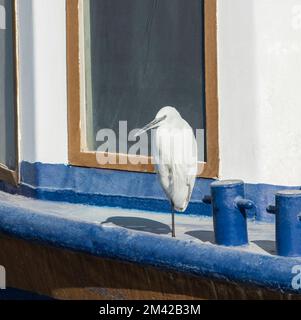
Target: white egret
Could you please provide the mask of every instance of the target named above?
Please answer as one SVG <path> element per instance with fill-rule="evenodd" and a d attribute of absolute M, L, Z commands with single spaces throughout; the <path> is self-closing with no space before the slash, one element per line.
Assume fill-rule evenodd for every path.
<path fill-rule="evenodd" d="M 138 132 L 135 136 L 139 136 L 152 129 L 156 129 L 153 142 L 154 144 L 152 149 L 156 168 L 160 178 L 160 182 L 165 192 L 171 203 L 172 213 L 172 236 L 175 237 L 175 211 L 180 212 L 184 212 L 187 208 L 190 201 L 196 178 L 198 165 L 197 156 L 197 143 L 191 126 L 183 119 L 178 111 L 172 107 L 164 107 L 158 113 L 155 119 Z"/>

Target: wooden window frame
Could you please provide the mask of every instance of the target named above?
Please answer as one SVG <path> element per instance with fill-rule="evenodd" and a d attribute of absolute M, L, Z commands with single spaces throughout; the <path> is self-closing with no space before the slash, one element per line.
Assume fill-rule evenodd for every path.
<path fill-rule="evenodd" d="M 80 0 L 66 0 L 67 18 L 67 70 L 68 92 L 68 130 L 69 144 L 68 148 L 69 156 L 69 164 L 74 166 L 100 168 L 140 172 L 155 172 L 153 164 L 131 164 L 131 157 L 138 158 L 133 155 L 113 154 L 115 155 L 105 154 L 109 157 L 112 156 L 117 158 L 117 164 L 100 165 L 97 161 L 96 157 L 97 153 L 93 152 L 85 151 L 83 147 L 83 140 L 81 132 L 81 81 L 80 50 L 80 24 L 79 20 L 80 8 Z M 206 132 L 207 162 L 199 164 L 199 177 L 208 178 L 217 178 L 219 174 L 218 122 L 218 108 L 217 85 L 217 22 L 216 18 L 217 10 L 216 0 L 204 0 L 205 4 L 205 71 L 206 93 Z M 119 164 L 119 162 L 124 163 L 128 164 Z"/>
<path fill-rule="evenodd" d="M 19 84 L 18 77 L 19 72 L 18 55 L 18 39 L 17 16 L 17 0 L 13 0 L 12 7 L 13 5 L 13 32 L 14 38 L 13 36 L 14 58 L 14 86 L 15 84 L 14 93 L 14 97 L 15 103 L 14 101 L 15 115 L 16 115 L 15 120 L 15 124 L 16 144 L 15 148 L 16 154 L 16 170 L 11 170 L 4 165 L 0 163 L 0 181 L 4 181 L 15 186 L 19 184 L 19 129 L 18 131 L 19 123 L 19 89 L 18 82 Z"/>

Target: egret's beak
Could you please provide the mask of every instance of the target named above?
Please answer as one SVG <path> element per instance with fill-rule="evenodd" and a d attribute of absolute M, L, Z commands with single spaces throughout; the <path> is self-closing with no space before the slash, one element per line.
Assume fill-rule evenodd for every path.
<path fill-rule="evenodd" d="M 166 119 L 166 116 L 164 116 L 160 118 L 157 118 L 140 130 L 135 134 L 135 137 L 137 137 L 143 134 L 144 133 L 148 132 L 149 130 L 157 128 L 160 124 L 160 123 Z"/>

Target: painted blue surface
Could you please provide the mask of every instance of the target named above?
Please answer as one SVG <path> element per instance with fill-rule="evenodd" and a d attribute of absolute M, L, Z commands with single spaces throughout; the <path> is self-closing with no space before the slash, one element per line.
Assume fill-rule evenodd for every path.
<path fill-rule="evenodd" d="M 61 201 L 73 203 L 80 203 L 99 206 L 105 206 L 162 212 L 170 212 L 170 206 L 158 182 L 156 175 L 152 174 L 128 172 L 76 167 L 63 165 L 54 165 L 37 163 L 33 164 L 22 161 L 21 168 L 21 187 L 15 188 L 0 181 L 0 190 L 15 194 L 18 194 L 38 199 Z M 296 189 L 296 187 L 288 187 L 259 184 L 245 184 L 246 197 L 255 203 L 255 208 L 247 212 L 250 218 L 256 217 L 258 221 L 274 221 L 274 216 L 267 213 L 266 208 L 268 204 L 274 203 L 275 199 L 275 193 L 280 190 L 287 189 Z M 210 184 L 214 181 L 209 179 L 197 179 L 196 185 L 192 196 L 192 200 L 185 214 L 191 214 L 207 216 L 211 216 L 212 212 L 211 205 L 206 204 L 201 201 L 205 195 L 210 194 Z"/>
<path fill-rule="evenodd" d="M 297 265 L 301 265 L 301 258 L 287 258 L 276 256 L 261 255 L 234 249 L 189 241 L 178 240 L 146 233 L 134 232 L 122 228 L 110 227 L 75 220 L 71 220 L 30 209 L 25 209 L 15 204 L 0 202 L 0 232 L 12 236 L 58 247 L 87 253 L 97 256 L 120 260 L 193 274 L 199 276 L 232 281 L 288 291 L 294 291 L 291 284 L 293 279 L 292 268 Z"/>
<path fill-rule="evenodd" d="M 253 207 L 252 203 L 245 199 L 244 183 L 241 181 L 219 181 L 212 183 L 211 187 L 212 197 L 213 217 L 216 243 L 220 245 L 231 246 L 240 246 L 248 244 L 247 219 L 247 215 L 245 207 Z"/>
<path fill-rule="evenodd" d="M 62 165 L 53 165 L 37 163 L 33 164 L 23 162 L 21 165 L 21 179 L 22 183 L 20 187 L 16 188 L 0 182 L 0 190 L 8 192 L 45 200 L 63 201 L 73 203 L 82 203 L 92 205 L 118 207 L 129 209 L 133 209 L 162 212 L 170 212 L 170 206 L 155 174 L 129 172 L 77 167 Z M 209 190 L 212 180 L 203 179 L 198 181 L 192 197 L 192 201 L 186 213 L 191 214 L 210 216 L 211 212 L 210 206 L 204 205 L 199 194 L 204 194 Z"/>
<path fill-rule="evenodd" d="M 293 192 L 278 192 L 276 196 L 276 242 L 277 254 L 283 256 L 294 257 L 296 256 L 301 257 L 301 191 L 297 191 Z"/>

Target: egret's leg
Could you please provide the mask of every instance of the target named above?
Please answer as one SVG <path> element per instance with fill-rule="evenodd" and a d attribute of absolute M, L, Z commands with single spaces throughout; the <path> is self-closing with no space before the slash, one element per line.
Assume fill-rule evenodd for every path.
<path fill-rule="evenodd" d="M 172 219 L 172 237 L 175 238 L 176 236 L 175 220 L 175 211 L 173 205 L 171 205 Z"/>

